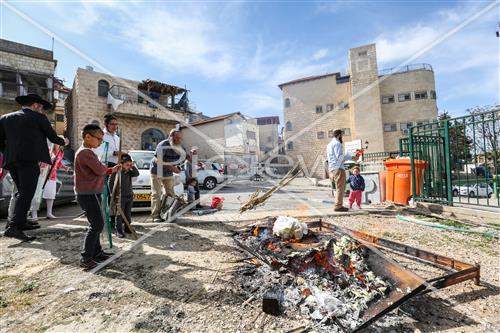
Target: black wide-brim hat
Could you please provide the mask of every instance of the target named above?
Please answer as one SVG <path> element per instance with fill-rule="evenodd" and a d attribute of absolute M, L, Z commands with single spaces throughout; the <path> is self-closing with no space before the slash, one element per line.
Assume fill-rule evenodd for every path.
<path fill-rule="evenodd" d="M 19 96 L 15 98 L 16 102 L 23 106 L 30 105 L 33 103 L 38 103 L 43 105 L 43 109 L 45 110 L 49 110 L 53 108 L 53 104 L 49 102 L 43 99 L 43 98 L 36 94 L 29 94 L 27 95 Z"/>

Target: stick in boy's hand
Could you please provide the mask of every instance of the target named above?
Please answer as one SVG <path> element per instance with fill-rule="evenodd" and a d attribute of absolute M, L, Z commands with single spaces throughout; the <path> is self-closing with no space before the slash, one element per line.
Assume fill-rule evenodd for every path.
<path fill-rule="evenodd" d="M 117 165 L 111 168 L 113 174 L 114 173 L 118 172 L 120 171 L 122 166 L 120 165 L 122 164 L 117 164 Z"/>

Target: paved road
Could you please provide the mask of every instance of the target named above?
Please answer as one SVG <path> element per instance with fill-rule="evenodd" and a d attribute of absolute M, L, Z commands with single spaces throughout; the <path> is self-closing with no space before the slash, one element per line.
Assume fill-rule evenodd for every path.
<path fill-rule="evenodd" d="M 259 208 L 258 210 L 291 210 L 295 209 L 302 210 L 314 208 L 325 208 L 333 206 L 328 202 L 332 200 L 329 189 L 305 184 L 289 185 L 277 192 L 267 201 L 265 206 Z M 247 201 L 251 194 L 259 188 L 266 190 L 272 187 L 273 183 L 267 182 L 237 181 L 226 184 L 214 193 L 208 191 L 202 190 L 201 195 L 202 204 L 209 206 L 213 196 L 224 197 L 224 204 L 223 211 L 229 213 L 234 213 L 238 212 L 240 207 L 243 202 Z M 76 216 L 82 212 L 77 203 L 70 203 L 57 206 L 54 210 L 54 214 L 59 217 L 65 217 Z M 137 213 L 134 216 L 141 219 L 149 215 L 147 212 Z M 44 216 L 46 212 L 42 211 L 39 215 Z M 327 200 L 326 204 L 323 200 Z"/>

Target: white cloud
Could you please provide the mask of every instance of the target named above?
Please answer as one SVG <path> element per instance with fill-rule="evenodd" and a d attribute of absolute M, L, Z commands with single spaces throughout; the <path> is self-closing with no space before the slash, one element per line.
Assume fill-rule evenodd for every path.
<path fill-rule="evenodd" d="M 319 60 L 325 58 L 328 54 L 328 50 L 327 48 L 323 48 L 314 53 L 313 58 L 315 60 Z"/>
<path fill-rule="evenodd" d="M 264 93 L 260 93 L 253 91 L 247 91 L 242 94 L 241 97 L 243 101 L 242 105 L 246 106 L 245 110 L 242 111 L 245 113 L 250 113 L 256 111 L 262 110 L 266 110 L 281 111 L 282 102 L 280 96 L 272 96 L 268 94 Z"/>
<path fill-rule="evenodd" d="M 131 47 L 164 65 L 171 70 L 189 72 L 199 72 L 205 76 L 219 78 L 231 74 L 234 70 L 234 59 L 230 48 L 225 41 L 219 39 L 220 29 L 217 24 L 199 12 L 192 12 L 188 15 L 182 15 L 162 9 L 144 13 L 128 13 L 129 24 L 118 28 L 125 39 L 131 43 Z"/>

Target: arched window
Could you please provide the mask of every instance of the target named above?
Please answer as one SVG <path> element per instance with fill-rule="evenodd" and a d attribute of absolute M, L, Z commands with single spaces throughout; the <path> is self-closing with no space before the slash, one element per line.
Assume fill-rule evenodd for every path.
<path fill-rule="evenodd" d="M 286 131 L 291 131 L 292 129 L 292 124 L 289 120 L 287 123 L 286 121 Z"/>
<path fill-rule="evenodd" d="M 155 150 L 159 142 L 164 141 L 165 137 L 164 133 L 160 130 L 155 128 L 151 128 L 144 131 L 141 136 L 141 146 L 143 150 Z"/>
<path fill-rule="evenodd" d="M 93 120 L 92 119 L 91 124 L 95 125 L 100 126 L 100 122 L 97 120 Z"/>
<path fill-rule="evenodd" d="M 105 80 L 99 80 L 98 83 L 98 96 L 105 97 L 107 97 L 108 92 L 110 87 L 109 83 Z"/>
<path fill-rule="evenodd" d="M 293 142 L 288 142 L 287 145 L 287 149 L 288 151 L 293 150 Z"/>

